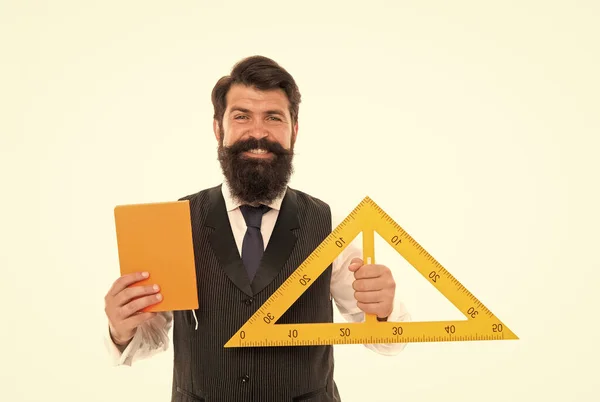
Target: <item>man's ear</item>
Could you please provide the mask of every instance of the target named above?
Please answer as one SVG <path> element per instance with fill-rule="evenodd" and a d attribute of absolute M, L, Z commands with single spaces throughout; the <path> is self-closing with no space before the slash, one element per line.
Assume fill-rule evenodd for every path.
<path fill-rule="evenodd" d="M 298 122 L 295 122 L 293 129 L 292 137 L 293 141 L 293 143 L 295 143 L 297 138 L 298 130 L 299 127 Z"/>
<path fill-rule="evenodd" d="M 213 130 L 215 137 L 218 143 L 220 140 L 220 136 L 221 138 L 222 133 L 220 133 L 218 121 L 215 119 L 213 119 Z"/>

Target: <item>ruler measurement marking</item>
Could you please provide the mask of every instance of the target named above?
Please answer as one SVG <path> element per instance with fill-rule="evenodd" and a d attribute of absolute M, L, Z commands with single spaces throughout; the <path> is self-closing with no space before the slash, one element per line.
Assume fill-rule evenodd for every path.
<path fill-rule="evenodd" d="M 358 344 L 381 343 L 390 343 L 397 342 L 398 339 L 388 337 L 378 338 L 372 337 L 368 339 L 358 338 L 346 338 L 342 339 L 332 338 L 320 338 L 312 340 L 307 340 L 289 344 L 282 341 L 274 341 L 266 339 L 258 341 L 243 341 L 238 345 L 242 347 L 253 346 L 290 346 L 313 345 L 336 344 Z M 418 336 L 405 337 L 399 340 L 403 343 L 408 342 L 448 342 L 467 341 L 490 340 L 498 340 L 503 338 L 503 336 L 496 336 L 477 334 L 479 335 L 467 335 L 455 337 L 447 337 L 431 336 L 423 334 Z"/>

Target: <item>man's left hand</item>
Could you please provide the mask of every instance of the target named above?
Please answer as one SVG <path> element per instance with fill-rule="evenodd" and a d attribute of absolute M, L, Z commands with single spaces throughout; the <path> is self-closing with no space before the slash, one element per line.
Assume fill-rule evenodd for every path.
<path fill-rule="evenodd" d="M 354 258 L 349 266 L 349 270 L 354 272 L 355 280 L 352 285 L 355 291 L 354 297 L 357 301 L 357 305 L 361 310 L 367 314 L 374 314 L 380 319 L 386 319 L 392 312 L 396 285 L 390 269 L 384 265 L 376 264 L 365 265 L 362 259 L 358 258 Z"/>

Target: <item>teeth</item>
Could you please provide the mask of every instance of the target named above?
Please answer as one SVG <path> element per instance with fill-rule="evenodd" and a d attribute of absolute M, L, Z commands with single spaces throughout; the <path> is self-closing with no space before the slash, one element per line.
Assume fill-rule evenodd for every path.
<path fill-rule="evenodd" d="M 263 149 L 252 149 L 248 152 L 255 154 L 263 154 L 267 153 L 267 151 Z"/>

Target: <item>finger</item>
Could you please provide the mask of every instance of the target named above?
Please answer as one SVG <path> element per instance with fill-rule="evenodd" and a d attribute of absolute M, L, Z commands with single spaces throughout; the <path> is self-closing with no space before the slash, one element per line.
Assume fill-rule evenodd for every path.
<path fill-rule="evenodd" d="M 356 270 L 354 275 L 356 280 L 357 279 L 376 278 L 381 276 L 386 271 L 386 267 L 379 265 L 373 264 L 375 265 L 364 265 L 357 270 Z"/>
<path fill-rule="evenodd" d="M 127 319 L 136 313 L 145 308 L 152 305 L 156 304 L 162 300 L 162 296 L 160 293 L 153 295 L 147 296 L 136 299 L 126 304 L 118 309 L 121 320 Z"/>
<path fill-rule="evenodd" d="M 352 285 L 354 290 L 360 292 L 380 291 L 380 290 L 384 289 L 385 281 L 383 281 L 379 278 L 369 278 L 363 279 L 355 280 Z"/>
<path fill-rule="evenodd" d="M 119 293 L 114 297 L 115 306 L 120 307 L 128 303 L 132 300 L 138 298 L 142 296 L 154 294 L 160 290 L 159 286 L 155 284 L 150 286 L 132 286 L 125 289 Z"/>
<path fill-rule="evenodd" d="M 365 313 L 368 314 L 379 314 L 383 307 L 383 303 L 367 303 L 357 302 L 357 307 Z"/>
<path fill-rule="evenodd" d="M 362 263 L 353 263 L 349 265 L 348 268 L 351 272 L 355 272 L 363 266 Z"/>
<path fill-rule="evenodd" d="M 354 294 L 354 298 L 359 302 L 368 304 L 373 303 L 378 303 L 383 301 L 384 297 L 384 291 L 356 291 Z"/>
<path fill-rule="evenodd" d="M 131 317 L 124 321 L 124 325 L 132 329 L 136 328 L 143 323 L 155 317 L 157 313 L 155 312 L 142 312 L 132 315 Z"/>
<path fill-rule="evenodd" d="M 114 296 L 132 284 L 143 280 L 148 278 L 150 275 L 146 272 L 134 272 L 136 273 L 127 274 L 122 276 L 115 281 L 109 290 L 107 296 Z"/>
<path fill-rule="evenodd" d="M 348 268 L 350 271 L 354 272 L 360 268 L 362 265 L 363 267 L 363 260 L 359 258 L 356 257 L 351 260 L 351 262 Z"/>

